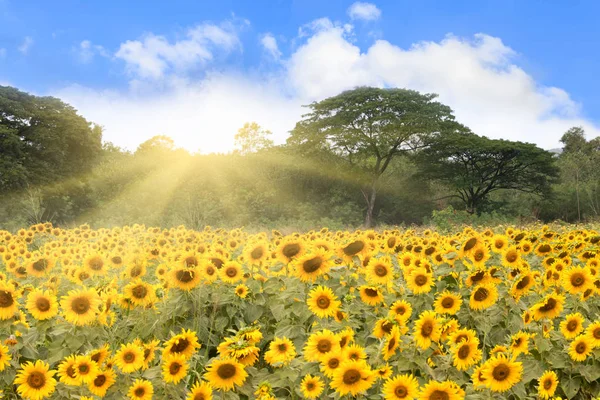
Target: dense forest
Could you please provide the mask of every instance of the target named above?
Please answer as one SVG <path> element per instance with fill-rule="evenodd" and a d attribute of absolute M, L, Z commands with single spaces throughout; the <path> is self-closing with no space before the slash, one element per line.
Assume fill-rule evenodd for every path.
<path fill-rule="evenodd" d="M 436 96 L 403 89 L 357 88 L 307 106 L 307 114 L 296 124 L 285 144 L 274 145 L 268 129 L 250 121 L 236 133 L 236 149 L 228 154 L 192 154 L 177 147 L 168 136 L 157 135 L 130 152 L 102 140 L 102 121 L 89 122 L 72 107 L 56 98 L 32 96 L 10 87 L 0 86 L 0 228 L 9 229 L 46 221 L 65 227 L 86 223 L 94 227 L 140 223 L 168 227 L 182 224 L 195 229 L 206 225 L 260 229 L 272 227 L 303 229 L 321 226 L 336 228 L 383 225 L 435 224 L 439 227 L 449 223 L 517 223 L 531 220 L 578 222 L 600 218 L 600 137 L 588 141 L 582 128 L 572 127 L 562 136 L 562 149 L 547 151 L 528 143 L 488 139 L 483 132 L 473 132 L 456 120 L 450 107 L 436 101 Z"/>

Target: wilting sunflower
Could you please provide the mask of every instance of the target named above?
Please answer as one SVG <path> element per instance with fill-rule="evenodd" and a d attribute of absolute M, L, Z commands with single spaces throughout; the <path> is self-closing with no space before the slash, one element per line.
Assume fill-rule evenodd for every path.
<path fill-rule="evenodd" d="M 553 319 L 557 317 L 562 311 L 564 306 L 565 296 L 557 294 L 548 294 L 542 301 L 537 303 L 533 306 L 531 310 L 533 314 L 533 318 L 536 320 L 540 320 L 544 318 Z"/>
<path fill-rule="evenodd" d="M 324 375 L 331 379 L 335 371 L 346 359 L 345 354 L 341 351 L 336 351 L 334 352 L 330 352 L 323 356 L 320 362 L 321 366 L 320 368 Z"/>
<path fill-rule="evenodd" d="M 100 397 L 104 397 L 109 388 L 114 384 L 116 380 L 116 376 L 115 372 L 111 369 L 107 369 L 103 370 L 100 370 L 96 376 L 88 385 L 89 391 L 96 395 Z"/>
<path fill-rule="evenodd" d="M 412 314 L 412 307 L 410 303 L 404 300 L 397 300 L 390 306 L 389 317 L 393 318 L 397 321 L 402 324 L 406 323 Z"/>
<path fill-rule="evenodd" d="M 319 397 L 323 391 L 324 387 L 323 381 L 317 376 L 313 376 L 309 374 L 302 379 L 300 386 L 301 391 L 304 397 L 308 399 L 315 399 Z"/>
<path fill-rule="evenodd" d="M 243 279 L 243 272 L 241 264 L 235 261 L 227 261 L 222 267 L 219 271 L 219 275 L 222 281 L 232 284 L 237 282 Z"/>
<path fill-rule="evenodd" d="M 336 369 L 330 384 L 333 389 L 342 396 L 349 394 L 354 396 L 367 390 L 372 386 L 376 378 L 376 374 L 371 369 L 369 365 L 363 360 L 346 360 L 340 367 Z"/>
<path fill-rule="evenodd" d="M 213 388 L 220 390 L 227 391 L 234 389 L 235 385 L 239 386 L 243 385 L 248 375 L 242 364 L 233 359 L 228 359 L 222 360 L 216 359 L 207 367 L 207 371 L 204 376 Z"/>
<path fill-rule="evenodd" d="M 362 301 L 367 304 L 373 306 L 379 305 L 384 301 L 383 294 L 377 287 L 369 286 L 361 286 L 359 290 L 360 296 Z"/>
<path fill-rule="evenodd" d="M 212 400 L 213 398 L 211 385 L 207 382 L 197 381 L 192 387 L 189 393 L 185 400 Z"/>
<path fill-rule="evenodd" d="M 415 323 L 414 330 L 414 339 L 417 346 L 424 350 L 430 347 L 431 343 L 439 340 L 441 335 L 441 325 L 434 311 L 424 311 Z"/>
<path fill-rule="evenodd" d="M 591 353 L 593 349 L 590 339 L 585 335 L 580 335 L 571 342 L 569 349 L 569 355 L 574 361 L 581 362 L 586 360 L 586 359 Z"/>
<path fill-rule="evenodd" d="M 36 289 L 28 294 L 27 298 L 26 307 L 30 314 L 37 320 L 46 320 L 52 318 L 58 314 L 58 303 L 55 295 L 48 291 L 43 291 Z"/>
<path fill-rule="evenodd" d="M 333 317 L 340 307 L 341 303 L 329 287 L 319 286 L 311 291 L 307 300 L 307 304 L 311 312 L 313 312 L 318 318 L 324 318 Z"/>
<path fill-rule="evenodd" d="M 391 379 L 389 379 L 384 383 L 383 390 L 384 400 L 412 400 L 417 398 L 419 390 L 419 384 L 416 378 L 410 374 L 405 374 L 401 375 L 398 375 Z"/>
<path fill-rule="evenodd" d="M 444 314 L 455 315 L 459 310 L 461 306 L 462 302 L 461 296 L 456 293 L 450 292 L 445 290 L 437 296 L 434 306 L 436 313 L 440 314 Z"/>
<path fill-rule="evenodd" d="M 368 282 L 372 284 L 379 284 L 386 285 L 392 281 L 393 277 L 393 266 L 391 258 L 388 256 L 377 258 L 371 258 L 368 263 L 365 271 Z"/>
<path fill-rule="evenodd" d="M 75 386 L 80 385 L 81 381 L 77 376 L 74 369 L 76 362 L 76 355 L 72 355 L 65 358 L 64 361 L 59 364 L 58 369 L 58 375 L 60 382 L 61 382 L 67 385 Z"/>
<path fill-rule="evenodd" d="M 18 308 L 17 298 L 18 297 L 13 286 L 9 282 L 5 281 L 0 281 L 0 320 L 6 320 L 12 318 L 16 312 Z"/>
<path fill-rule="evenodd" d="M 179 354 L 173 354 L 164 359 L 162 364 L 163 380 L 167 383 L 171 383 L 171 382 L 176 384 L 182 380 L 186 375 L 189 367 L 187 363 L 186 359 L 183 355 Z"/>
<path fill-rule="evenodd" d="M 264 357 L 266 362 L 273 366 L 284 366 L 290 363 L 296 356 L 296 350 L 294 345 L 292 341 L 285 337 L 277 338 L 276 336 L 269 346 L 269 350 L 265 353 Z"/>
<path fill-rule="evenodd" d="M 394 325 L 389 335 L 386 337 L 382 351 L 382 356 L 385 361 L 389 360 L 396 352 L 400 346 L 401 336 L 400 328 L 396 325 Z"/>
<path fill-rule="evenodd" d="M 8 347 L 4 346 L 5 345 L 0 344 L 0 371 L 3 371 L 6 367 L 10 365 L 10 361 L 12 357 L 9 351 Z"/>
<path fill-rule="evenodd" d="M 572 339 L 579 335 L 583 330 L 584 317 L 579 313 L 574 313 L 566 316 L 564 320 L 560 324 L 560 330 L 563 335 L 566 339 Z"/>
<path fill-rule="evenodd" d="M 326 330 L 322 330 L 322 331 L 311 334 L 306 343 L 304 349 L 304 356 L 307 361 L 320 361 L 324 355 L 332 351 L 336 351 L 340 349 L 339 341 L 333 332 Z"/>
<path fill-rule="evenodd" d="M 40 400 L 51 395 L 55 391 L 56 381 L 53 377 L 55 371 L 50 370 L 48 364 L 38 359 L 35 363 L 27 362 L 21 365 L 21 369 L 17 374 L 13 382 L 17 387 L 17 392 L 24 398 L 32 400 Z"/>
<path fill-rule="evenodd" d="M 493 284 L 484 284 L 482 285 L 478 285 L 474 287 L 471 293 L 469 304 L 469 307 L 474 310 L 481 310 L 486 309 L 490 307 L 495 304 L 498 298 L 498 292 L 496 286 Z"/>
<path fill-rule="evenodd" d="M 153 396 L 154 391 L 152 383 L 150 381 L 143 379 L 136 379 L 130 387 L 126 395 L 132 400 L 151 400 Z"/>
<path fill-rule="evenodd" d="M 65 319 L 69 322 L 79 326 L 91 324 L 96 318 L 96 314 L 101 303 L 101 299 L 100 298 L 94 289 L 87 289 L 82 289 L 69 291 L 67 296 L 63 296 L 60 303 L 64 314 Z"/>
<path fill-rule="evenodd" d="M 554 394 L 557 388 L 559 382 L 557 375 L 554 371 L 545 371 L 539 379 L 538 392 L 539 396 L 543 399 L 548 399 L 555 395 Z"/>
<path fill-rule="evenodd" d="M 587 267 L 577 267 L 573 266 L 563 272 L 562 277 L 562 282 L 563 288 L 567 291 L 572 294 L 579 294 L 583 293 L 590 288 L 593 287 L 593 283 L 594 279 Z"/>
<path fill-rule="evenodd" d="M 184 266 L 179 266 L 170 269 L 167 275 L 170 286 L 175 287 L 181 290 L 189 291 L 196 287 L 200 284 L 202 278 L 199 267 L 195 266 L 190 267 Z M 211 263 L 211 268 L 216 269 L 213 267 Z"/>
<path fill-rule="evenodd" d="M 441 399 L 446 400 L 459 400 L 464 399 L 464 395 L 461 395 L 459 387 L 455 383 L 451 381 L 429 381 L 421 390 L 419 397 L 419 400 L 437 400 Z"/>
<path fill-rule="evenodd" d="M 169 354 L 183 354 L 187 360 L 194 354 L 196 350 L 202 346 L 198 343 L 198 339 L 196 333 L 189 330 L 182 329 L 182 332 L 179 334 L 174 336 L 165 343 L 163 353 L 163 357 Z"/>
<path fill-rule="evenodd" d="M 314 282 L 317 278 L 319 276 L 329 271 L 331 264 L 330 260 L 331 258 L 331 253 L 325 249 L 319 248 L 313 248 L 310 252 L 294 260 L 293 267 L 294 275 L 298 277 L 303 282 Z"/>
<path fill-rule="evenodd" d="M 407 275 L 406 281 L 408 288 L 415 294 L 422 294 L 430 292 L 432 287 L 434 284 L 433 278 L 433 274 L 429 272 L 423 268 L 415 268 Z"/>
<path fill-rule="evenodd" d="M 586 328 L 585 333 L 586 337 L 590 340 L 592 347 L 596 348 L 600 347 L 600 321 L 597 321 L 592 323 Z"/>
<path fill-rule="evenodd" d="M 482 372 L 485 379 L 485 385 L 491 390 L 495 392 L 505 392 L 522 380 L 523 367 L 521 362 L 514 361 L 501 354 L 499 354 L 487 360 L 484 365 Z"/>
<path fill-rule="evenodd" d="M 151 285 L 139 279 L 135 279 L 135 280 L 127 284 L 123 289 L 124 296 L 129 300 L 130 300 L 132 304 L 143 307 L 147 307 L 153 305 L 157 300 L 155 292 L 155 288 Z"/>
<path fill-rule="evenodd" d="M 83 355 L 79 355 L 75 357 L 75 362 L 73 368 L 75 372 L 75 375 L 80 382 L 86 384 L 90 383 L 96 376 L 99 372 L 98 365 L 88 356 Z"/>
<path fill-rule="evenodd" d="M 451 348 L 453 356 L 453 364 L 459 371 L 463 371 L 468 369 L 480 361 L 482 357 L 482 352 L 478 348 L 479 341 L 477 339 L 469 341 L 462 341 L 457 345 Z"/>
<path fill-rule="evenodd" d="M 122 344 L 120 349 L 115 353 L 115 363 L 123 373 L 130 373 L 140 369 L 143 365 L 144 359 L 144 353 L 142 348 L 138 345 L 134 343 L 130 343 L 126 344 Z"/>

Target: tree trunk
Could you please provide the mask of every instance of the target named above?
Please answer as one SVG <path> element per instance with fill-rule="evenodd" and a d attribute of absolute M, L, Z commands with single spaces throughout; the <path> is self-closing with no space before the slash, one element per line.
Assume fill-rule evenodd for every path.
<path fill-rule="evenodd" d="M 368 192 L 362 191 L 366 201 L 367 207 L 364 226 L 367 228 L 371 228 L 374 223 L 374 219 L 373 215 L 376 198 L 376 192 L 375 181 L 368 190 Z"/>

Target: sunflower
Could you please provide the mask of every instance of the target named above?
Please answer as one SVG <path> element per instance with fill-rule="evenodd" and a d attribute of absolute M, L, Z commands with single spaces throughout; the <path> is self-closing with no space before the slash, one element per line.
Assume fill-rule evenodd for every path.
<path fill-rule="evenodd" d="M 437 298 L 434 304 L 434 308 L 436 313 L 440 314 L 444 314 L 455 315 L 459 310 L 461 306 L 462 302 L 461 296 L 455 293 L 444 290 L 442 293 L 438 294 Z"/>
<path fill-rule="evenodd" d="M 133 304 L 137 306 L 146 307 L 153 305 L 157 300 L 155 292 L 155 288 L 151 285 L 139 279 L 135 279 L 135 280 L 127 284 L 123 289 L 124 296 Z"/>
<path fill-rule="evenodd" d="M 342 246 L 338 251 L 339 256 L 343 258 L 347 261 L 351 262 L 353 261 L 353 257 L 358 256 L 358 257 L 367 255 L 371 250 L 368 242 L 366 237 L 355 237 Z"/>
<path fill-rule="evenodd" d="M 412 313 L 412 307 L 410 303 L 404 300 L 397 300 L 390 306 L 389 317 L 393 318 L 397 321 L 402 324 L 406 323 L 410 317 Z"/>
<path fill-rule="evenodd" d="M 560 330 L 563 335 L 566 339 L 572 339 L 579 335 L 583 330 L 584 317 L 579 313 L 574 313 L 566 316 L 564 320 L 560 324 Z"/>
<path fill-rule="evenodd" d="M 74 371 L 77 378 L 81 383 L 88 384 L 94 379 L 99 372 L 98 365 L 88 356 L 83 355 L 79 355 L 75 357 L 75 362 L 73 366 Z"/>
<path fill-rule="evenodd" d="M 372 386 L 375 380 L 376 376 L 367 363 L 363 360 L 347 360 L 336 369 L 330 384 L 331 387 L 342 396 L 349 394 L 355 396 L 359 393 L 364 392 Z"/>
<path fill-rule="evenodd" d="M 451 349 L 453 356 L 453 364 L 459 371 L 463 371 L 468 369 L 480 361 L 482 357 L 482 352 L 478 348 L 479 340 L 472 340 L 470 341 L 464 341 L 455 346 Z"/>
<path fill-rule="evenodd" d="M 317 376 L 313 376 L 309 374 L 302 379 L 300 386 L 301 391 L 304 397 L 308 399 L 315 399 L 320 396 L 324 388 L 324 384 L 322 380 Z"/>
<path fill-rule="evenodd" d="M 222 281 L 232 284 L 237 282 L 243 279 L 243 273 L 241 264 L 235 261 L 227 261 L 222 267 L 219 272 L 220 277 Z"/>
<path fill-rule="evenodd" d="M 189 267 L 183 266 L 179 266 L 169 270 L 167 274 L 168 281 L 171 287 L 175 287 L 181 290 L 187 291 L 191 290 L 199 285 L 202 277 L 200 271 L 199 267 L 195 266 Z M 211 264 L 211 268 L 215 269 L 214 268 Z"/>
<path fill-rule="evenodd" d="M 315 248 L 308 253 L 294 260 L 293 267 L 294 275 L 298 277 L 303 282 L 314 282 L 317 278 L 319 276 L 329 271 L 330 265 L 331 253 L 325 249 L 319 248 Z"/>
<path fill-rule="evenodd" d="M 207 382 L 197 381 L 192 387 L 189 393 L 185 400 L 212 400 L 213 398 L 211 385 Z"/>
<path fill-rule="evenodd" d="M 394 325 L 393 321 L 388 318 L 381 318 L 375 322 L 375 325 L 373 331 L 373 336 L 374 336 L 379 339 L 383 338 L 385 336 L 390 334 Z"/>
<path fill-rule="evenodd" d="M 562 285 L 565 290 L 572 294 L 579 294 L 583 293 L 590 288 L 593 287 L 593 277 L 591 273 L 587 267 L 577 267 L 573 266 L 563 272 L 562 277 Z"/>
<path fill-rule="evenodd" d="M 38 320 L 46 320 L 52 318 L 58 314 L 58 303 L 56 297 L 50 291 L 43 291 L 36 289 L 28 294 L 26 304 L 26 308 L 33 317 Z"/>
<path fill-rule="evenodd" d="M 324 355 L 332 351 L 336 351 L 340 350 L 340 346 L 336 336 L 330 330 L 322 330 L 322 331 L 311 334 L 308 339 L 303 350 L 305 359 L 308 361 L 320 361 Z"/>
<path fill-rule="evenodd" d="M 340 307 L 341 303 L 329 287 L 319 286 L 311 291 L 307 300 L 307 304 L 311 312 L 313 312 L 318 318 L 324 318 L 333 317 Z"/>
<path fill-rule="evenodd" d="M 377 258 L 371 258 L 368 263 L 366 269 L 366 277 L 369 283 L 374 284 L 379 284 L 386 285 L 392 281 L 393 277 L 393 266 L 391 258 L 388 256 Z"/>
<path fill-rule="evenodd" d="M 354 343 L 355 344 L 352 344 L 347 346 L 343 349 L 344 355 L 347 359 L 354 360 L 366 360 L 367 356 L 365 349 L 359 345 Z"/>
<path fill-rule="evenodd" d="M 441 335 L 441 325 L 434 311 L 424 311 L 415 323 L 414 330 L 414 339 L 417 346 L 424 350 L 430 347 L 431 343 L 439 340 Z"/>
<path fill-rule="evenodd" d="M 269 364 L 273 366 L 284 366 L 289 364 L 296 356 L 296 350 L 294 345 L 292 341 L 285 337 L 277 338 L 276 336 L 269 346 L 269 350 L 264 354 L 265 361 Z"/>
<path fill-rule="evenodd" d="M 276 250 L 277 258 L 285 264 L 289 263 L 293 260 L 303 255 L 305 251 L 305 247 L 303 241 L 297 238 L 292 237 L 288 237 L 281 241 Z"/>
<path fill-rule="evenodd" d="M 477 246 L 470 252 L 469 257 L 473 264 L 477 268 L 483 268 L 490 257 L 490 253 L 487 247 L 483 244 Z"/>
<path fill-rule="evenodd" d="M 359 289 L 360 296 L 362 301 L 367 304 L 373 306 L 379 305 L 384 301 L 383 294 L 378 288 L 371 286 L 361 286 Z"/>
<path fill-rule="evenodd" d="M 538 392 L 539 396 L 543 399 L 548 399 L 553 397 L 559 383 L 557 375 L 554 371 L 545 371 L 539 379 Z"/>
<path fill-rule="evenodd" d="M 27 274 L 37 277 L 42 277 L 48 274 L 52 269 L 55 263 L 55 261 L 51 258 L 42 256 L 35 259 L 28 263 L 26 268 Z"/>
<path fill-rule="evenodd" d="M 419 385 L 417 380 L 413 375 L 407 374 L 398 375 L 393 378 L 386 381 L 383 386 L 383 394 L 385 400 L 412 400 L 417 398 L 419 389 Z"/>
<path fill-rule="evenodd" d="M 216 281 L 218 277 L 218 270 L 214 264 L 209 261 L 205 261 L 201 263 L 200 267 L 200 271 L 202 279 L 204 282 L 209 283 Z"/>
<path fill-rule="evenodd" d="M 440 399 L 447 400 L 460 400 L 464 398 L 464 395 L 461 396 L 460 390 L 454 382 L 450 381 L 429 381 L 421 390 L 419 396 L 419 400 L 436 400 Z"/>
<path fill-rule="evenodd" d="M 110 348 L 108 344 L 105 344 L 105 345 L 99 348 L 94 350 L 89 353 L 90 359 L 95 362 L 99 365 L 102 365 L 107 358 L 110 354 L 109 349 Z"/>
<path fill-rule="evenodd" d="M 513 356 L 516 357 L 521 354 L 529 354 L 529 341 L 531 334 L 521 331 L 512 335 L 511 340 L 510 350 Z"/>
<path fill-rule="evenodd" d="M 60 382 L 61 382 L 67 385 L 75 386 L 80 385 L 81 382 L 78 378 L 75 372 L 76 356 L 72 355 L 65 358 L 64 361 L 59 364 L 58 369 L 58 375 Z"/>
<path fill-rule="evenodd" d="M 98 254 L 92 255 L 85 258 L 83 264 L 86 270 L 92 275 L 103 275 L 107 273 L 108 264 L 102 256 Z"/>
<path fill-rule="evenodd" d="M 207 371 L 204 376 L 213 388 L 220 390 L 228 391 L 234 389 L 235 385 L 239 386 L 243 385 L 248 375 L 242 364 L 233 359 L 228 359 L 222 360 L 216 359 L 207 367 Z"/>
<path fill-rule="evenodd" d="M 488 308 L 495 304 L 498 298 L 498 292 L 496 286 L 493 284 L 484 284 L 475 286 L 471 294 L 469 303 L 469 307 L 474 310 L 483 310 Z"/>
<path fill-rule="evenodd" d="M 548 294 L 544 299 L 533 306 L 531 310 L 533 314 L 533 318 L 536 320 L 540 320 L 544 318 L 553 319 L 557 317 L 562 312 L 564 305 L 565 298 L 563 295 L 555 294 Z"/>
<path fill-rule="evenodd" d="M 21 369 L 17 374 L 14 380 L 14 384 L 18 385 L 17 392 L 23 397 L 32 400 L 40 400 L 51 395 L 55 391 L 56 381 L 53 377 L 55 371 L 50 370 L 48 364 L 38 359 L 35 363 L 27 362 L 21 365 Z"/>
<path fill-rule="evenodd" d="M 130 387 L 126 395 L 132 400 L 151 400 L 154 392 L 153 384 L 149 381 L 144 379 L 136 379 Z"/>
<path fill-rule="evenodd" d="M 535 284 L 535 279 L 531 273 L 523 273 L 519 278 L 513 285 L 509 293 L 516 299 L 520 299 L 519 298 L 527 293 Z"/>
<path fill-rule="evenodd" d="M 0 281 L 0 320 L 6 320 L 12 318 L 16 312 L 18 308 L 17 295 L 13 286 L 8 282 L 4 281 Z"/>
<path fill-rule="evenodd" d="M 240 284 L 236 286 L 234 291 L 236 295 L 237 296 L 242 299 L 245 299 L 247 296 L 249 292 L 249 287 L 244 284 Z"/>
<path fill-rule="evenodd" d="M 599 321 L 591 323 L 586 329 L 585 332 L 586 337 L 590 340 L 592 347 L 596 348 L 600 347 L 600 321 Z"/>
<path fill-rule="evenodd" d="M 394 325 L 389 335 L 385 338 L 382 354 L 384 361 L 388 361 L 396 352 L 400 345 L 401 335 L 399 327 L 396 325 Z"/>
<path fill-rule="evenodd" d="M 487 360 L 484 365 L 482 372 L 485 379 L 485 385 L 494 392 L 505 392 L 511 388 L 522 379 L 523 367 L 521 362 L 514 361 L 501 354 L 499 354 Z"/>
<path fill-rule="evenodd" d="M 330 352 L 323 356 L 320 362 L 321 366 L 320 368 L 324 375 L 331 379 L 335 371 L 346 359 L 345 354 L 339 350 L 334 352 Z"/>
<path fill-rule="evenodd" d="M 339 344 L 341 349 L 343 349 L 354 341 L 354 332 L 351 327 L 346 327 L 345 329 L 340 332 L 339 331 L 336 335 L 339 340 Z"/>
<path fill-rule="evenodd" d="M 569 356 L 575 361 L 581 362 L 585 360 L 592 352 L 593 348 L 591 341 L 586 335 L 580 335 L 571 342 L 569 349 Z"/>
<path fill-rule="evenodd" d="M 502 254 L 502 265 L 509 268 L 520 266 L 521 260 L 520 252 L 516 246 L 511 246 L 506 248 Z"/>
<path fill-rule="evenodd" d="M 168 354 L 182 354 L 185 356 L 186 360 L 191 358 L 195 351 L 202 346 L 198 343 L 198 339 L 196 333 L 189 330 L 182 329 L 182 332 L 179 334 L 174 336 L 165 343 L 163 353 L 163 358 Z"/>
<path fill-rule="evenodd" d="M 244 260 L 245 260 L 251 265 L 259 265 L 265 260 L 266 260 L 269 254 L 268 247 L 268 243 L 262 240 L 246 244 L 243 251 Z"/>
<path fill-rule="evenodd" d="M 9 351 L 8 347 L 4 346 L 5 345 L 0 344 L 0 371 L 3 371 L 6 367 L 10 365 L 10 361 L 12 357 Z"/>
<path fill-rule="evenodd" d="M 186 358 L 181 354 L 175 354 L 171 355 L 168 355 L 166 359 L 163 360 L 162 368 L 163 374 L 163 380 L 167 383 L 174 383 L 176 384 L 182 380 L 186 375 L 189 367 L 186 361 Z"/>
<path fill-rule="evenodd" d="M 127 344 L 122 344 L 120 349 L 115 354 L 115 364 L 120 368 L 122 372 L 126 373 L 130 373 L 140 369 L 143 365 L 144 359 L 144 353 L 141 347 L 134 343 L 129 343 Z"/>
<path fill-rule="evenodd" d="M 96 376 L 88 385 L 88 389 L 94 394 L 100 397 L 104 397 L 109 388 L 114 384 L 116 380 L 116 376 L 115 372 L 111 369 L 107 369 L 103 370 L 100 370 Z"/>
<path fill-rule="evenodd" d="M 432 287 L 434 284 L 433 278 L 433 274 L 429 272 L 423 268 L 414 268 L 408 275 L 406 282 L 409 289 L 415 294 L 422 294 L 430 292 Z"/>
<path fill-rule="evenodd" d="M 94 289 L 87 289 L 82 289 L 69 291 L 67 296 L 63 296 L 60 303 L 64 313 L 64 316 L 67 321 L 79 326 L 91 324 L 96 318 L 96 314 L 101 301 L 98 295 Z"/>

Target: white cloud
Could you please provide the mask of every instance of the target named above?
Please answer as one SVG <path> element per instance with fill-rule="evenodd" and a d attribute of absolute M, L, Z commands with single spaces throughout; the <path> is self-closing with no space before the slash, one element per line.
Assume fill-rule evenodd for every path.
<path fill-rule="evenodd" d="M 273 132 L 278 142 L 282 143 L 305 110 L 300 106 L 360 85 L 406 88 L 440 94 L 439 100 L 453 108 L 458 119 L 478 134 L 490 137 L 533 142 L 545 148 L 559 147 L 559 138 L 571 126 L 582 125 L 590 137 L 600 136 L 599 127 L 583 117 L 579 105 L 563 89 L 541 85 L 515 63 L 516 52 L 498 38 L 482 34 L 469 38 L 449 36 L 438 42 L 420 42 L 407 49 L 384 40 L 379 40 L 363 51 L 353 43 L 351 26 L 322 19 L 302 28 L 298 35 L 306 35 L 290 57 L 282 60 L 280 70 L 268 74 L 257 72 L 216 72 L 215 68 L 207 69 L 204 79 L 195 79 L 186 73 L 188 66 L 205 63 L 198 41 L 189 38 L 173 43 L 152 35 L 138 42 L 139 54 L 146 55 L 127 65 L 139 73 L 126 92 L 100 92 L 77 86 L 66 88 L 53 94 L 72 104 L 87 118 L 105 126 L 105 139 L 134 150 L 139 143 L 157 134 L 166 134 L 173 137 L 178 145 L 194 150 L 226 152 L 232 148 L 234 135 L 244 122 L 255 121 Z M 237 36 L 233 37 L 216 30 L 213 39 L 202 39 L 229 49 L 239 46 Z M 196 49 L 187 59 L 179 60 L 184 48 Z M 164 78 L 159 81 L 146 79 L 154 76 Z M 208 33 L 204 32 L 199 35 L 206 38 Z"/>
<path fill-rule="evenodd" d="M 214 49 L 219 49 L 228 52 L 241 45 L 234 26 L 228 23 L 221 26 L 210 24 L 202 24 L 188 30 L 184 39 L 178 40 L 172 43 L 163 36 L 148 33 L 140 40 L 132 40 L 122 43 L 114 56 L 125 61 L 128 72 L 134 77 L 144 79 L 162 79 L 169 73 L 179 73 L 205 64 L 213 58 Z"/>
<path fill-rule="evenodd" d="M 370 21 L 379 19 L 381 15 L 381 10 L 377 8 L 375 4 L 364 2 L 357 1 L 350 6 L 348 10 L 348 14 L 352 20 L 365 20 Z"/>
<path fill-rule="evenodd" d="M 262 35 L 260 42 L 264 49 L 271 57 L 275 59 L 279 59 L 282 54 L 278 47 L 277 41 L 275 37 L 270 33 L 265 33 L 267 34 Z"/>
<path fill-rule="evenodd" d="M 27 54 L 32 45 L 33 45 L 34 41 L 30 36 L 26 36 L 28 37 L 25 37 L 22 43 L 18 48 L 18 51 L 22 53 L 23 54 Z"/>
<path fill-rule="evenodd" d="M 103 57 L 108 57 L 110 56 L 107 50 L 102 46 L 98 45 L 94 45 L 91 41 L 87 40 L 83 40 L 74 50 L 77 55 L 79 61 L 85 64 L 90 63 L 97 54 Z"/>

